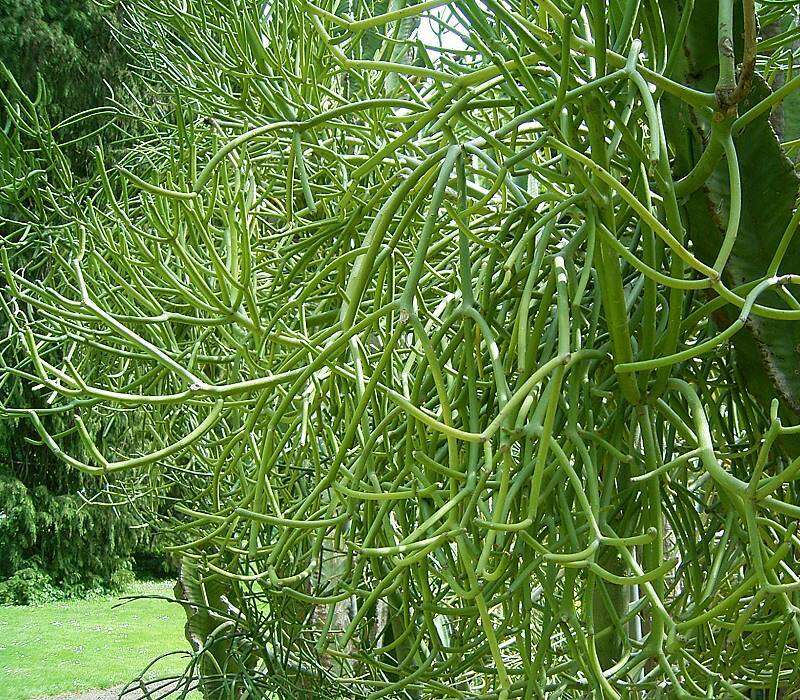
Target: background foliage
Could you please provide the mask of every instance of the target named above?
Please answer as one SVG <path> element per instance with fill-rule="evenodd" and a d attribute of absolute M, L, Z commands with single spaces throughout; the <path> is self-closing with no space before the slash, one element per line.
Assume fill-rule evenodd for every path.
<path fill-rule="evenodd" d="M 89 0 L 1 0 L 0 5 L 0 62 L 9 73 L 0 73 L 0 91 L 5 96 L 0 106 L 0 154 L 5 165 L 0 197 L 0 226 L 7 241 L 23 230 L 22 245 L 5 248 L 15 263 L 35 272 L 41 278 L 47 275 L 49 239 L 57 236 L 31 214 L 40 190 L 53 171 L 38 150 L 24 150 L 34 144 L 12 126 L 7 110 L 17 109 L 20 88 L 29 99 L 37 100 L 42 117 L 55 126 L 75 114 L 89 111 L 90 118 L 59 128 L 58 138 L 68 144 L 62 151 L 77 179 L 85 177 L 91 167 L 94 139 L 80 138 L 99 129 L 107 148 L 113 148 L 114 131 L 110 128 L 106 107 L 114 90 L 129 91 L 139 84 L 128 68 L 127 59 L 113 32 L 121 10 L 119 2 L 105 5 Z M 25 604 L 110 588 L 118 590 L 131 579 L 133 564 L 143 575 L 164 575 L 173 572 L 161 548 L 155 545 L 152 530 L 138 528 L 142 518 L 129 508 L 89 507 L 99 484 L 68 468 L 47 449 L 24 422 L 0 422 L 0 603 Z M 37 406 L 37 397 L 18 384 L 6 381 L 0 384 L 0 399 L 5 405 Z M 13 350 L 5 343 L 0 345 L 2 362 L 14 363 Z M 0 312 L 0 326 L 7 335 L 7 317 Z"/>
<path fill-rule="evenodd" d="M 1 0 L 0 5 L 0 26 L 4 27 L 0 40 L 0 60 L 10 71 L 20 86 L 30 97 L 35 98 L 41 86 L 47 91 L 43 97 L 54 125 L 67 117 L 105 104 L 110 92 L 122 89 L 131 78 L 124 52 L 116 39 L 113 29 L 118 23 L 121 2 L 102 3 L 89 0 Z M 9 87 L 7 77 L 0 84 L 8 93 Z"/>

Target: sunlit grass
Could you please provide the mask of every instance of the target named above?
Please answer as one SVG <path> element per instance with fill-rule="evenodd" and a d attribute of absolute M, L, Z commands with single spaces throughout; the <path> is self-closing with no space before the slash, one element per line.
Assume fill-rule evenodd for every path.
<path fill-rule="evenodd" d="M 69 692 L 111 687 L 128 682 L 141 672 L 152 659 L 166 652 L 189 649 L 182 633 L 185 618 L 180 606 L 160 600 L 135 600 L 115 609 L 119 595 L 93 599 L 55 603 L 38 606 L 0 607 L 0 697 L 4 700 L 21 700 Z M 159 676 L 179 673 L 185 666 L 187 656 L 175 654 L 160 661 L 157 667 Z M 128 595 L 171 595 L 168 583 L 136 583 Z"/>

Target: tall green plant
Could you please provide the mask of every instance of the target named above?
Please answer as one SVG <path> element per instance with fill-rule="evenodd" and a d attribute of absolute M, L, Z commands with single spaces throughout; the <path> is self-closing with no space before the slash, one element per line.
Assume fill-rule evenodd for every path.
<path fill-rule="evenodd" d="M 232 697 L 340 695 L 371 698 L 734 697 L 798 687 L 797 476 L 800 464 L 786 445 L 800 429 L 781 416 L 791 397 L 738 342 L 746 334 L 778 356 L 772 327 L 795 332 L 800 306 L 790 289 L 800 280 L 789 253 L 797 218 L 789 201 L 754 226 L 756 214 L 797 191 L 772 133 L 758 120 L 797 84 L 773 94 L 764 86 L 754 2 L 696 0 L 664 8 L 655 2 L 524 0 L 316 3 L 187 0 L 179 13 L 167 0 L 141 0 L 126 21 L 126 41 L 175 98 L 175 113 L 143 123 L 146 132 L 112 168 L 98 151 L 96 180 L 85 193 L 53 186 L 41 207 L 64 225 L 52 272 L 44 284 L 5 264 L 14 339 L 28 356 L 7 374 L 40 386 L 49 407 L 25 412 L 50 448 L 73 467 L 96 476 L 118 475 L 129 493 L 175 490 L 170 523 L 173 549 L 188 559 L 183 597 L 205 689 Z M 83 457 L 67 451 L 41 418 L 62 415 L 83 443 Z M 101 450 L 92 437 L 98 428 L 126 436 L 126 450 Z M 36 133 L 34 108 L 19 115 L 20 127 Z M 756 397 L 745 389 L 755 371 L 765 377 Z M 44 130 L 41 147 L 56 157 L 60 147 Z M 706 230 L 697 201 L 715 209 Z M 778 194 L 764 186 L 770 176 L 786 180 Z"/>

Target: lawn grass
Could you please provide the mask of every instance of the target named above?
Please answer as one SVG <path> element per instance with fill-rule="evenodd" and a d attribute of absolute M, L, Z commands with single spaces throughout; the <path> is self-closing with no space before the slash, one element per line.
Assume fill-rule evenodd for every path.
<path fill-rule="evenodd" d="M 106 688 L 128 682 L 138 675 L 153 658 L 169 651 L 189 649 L 183 636 L 184 614 L 178 605 L 159 600 L 137 600 L 115 609 L 111 607 L 120 601 L 118 596 L 33 606 L 0 607 L 0 699 L 5 700 L 20 700 L 75 691 Z M 126 595 L 171 595 L 170 585 L 166 583 L 136 583 Z M 158 675 L 176 674 L 183 670 L 187 660 L 185 655 L 175 655 L 158 662 Z"/>

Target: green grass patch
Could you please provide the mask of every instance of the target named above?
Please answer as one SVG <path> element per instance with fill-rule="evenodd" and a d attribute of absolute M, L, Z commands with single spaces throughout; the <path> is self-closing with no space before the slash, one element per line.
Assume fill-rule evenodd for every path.
<path fill-rule="evenodd" d="M 183 636 L 184 614 L 179 605 L 161 600 L 136 600 L 116 609 L 111 608 L 120 601 L 117 595 L 86 600 L 78 600 L 34 606 L 0 607 L 0 697 L 4 700 L 20 700 L 75 691 L 107 688 L 128 682 L 137 676 L 153 658 L 170 651 L 189 649 L 188 643 Z M 162 676 L 179 674 L 188 660 L 185 655 L 175 655 L 159 661 L 155 675 Z M 171 595 L 170 585 L 166 583 L 136 583 L 125 595 Z"/>

